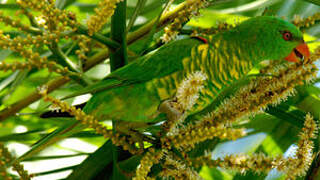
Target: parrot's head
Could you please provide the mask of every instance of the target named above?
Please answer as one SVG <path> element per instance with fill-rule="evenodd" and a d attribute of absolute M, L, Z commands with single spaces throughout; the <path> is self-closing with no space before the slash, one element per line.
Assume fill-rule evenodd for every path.
<path fill-rule="evenodd" d="M 240 36 L 245 37 L 244 44 L 243 48 L 249 48 L 255 51 L 255 55 L 259 56 L 257 60 L 282 60 L 284 59 L 291 62 L 297 62 L 302 61 L 309 58 L 310 54 L 309 49 L 307 45 L 304 41 L 302 32 L 292 24 L 286 21 L 279 18 L 266 16 L 261 16 L 252 18 L 244 22 L 236 28 Z"/>

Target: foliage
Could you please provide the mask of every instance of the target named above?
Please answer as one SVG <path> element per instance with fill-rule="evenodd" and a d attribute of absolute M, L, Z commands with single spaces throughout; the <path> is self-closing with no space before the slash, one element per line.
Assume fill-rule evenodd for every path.
<path fill-rule="evenodd" d="M 9 0 L 1 1 L 0 71 L 0 179 L 62 179 L 138 179 L 162 177 L 173 177 L 177 179 L 277 179 L 303 177 L 310 179 L 319 179 L 319 137 L 316 133 L 319 114 L 319 88 L 316 61 L 320 56 L 320 26 L 319 1 L 241 0 L 237 1 L 219 0 L 93 0 L 89 2 L 84 0 Z M 187 117 L 184 112 L 190 110 L 203 86 L 203 82 L 207 77 L 199 72 L 192 73 L 184 79 L 177 91 L 174 106 L 176 111 L 167 108 L 166 102 L 172 106 L 172 101 L 166 101 L 158 108 L 167 114 L 168 120 L 159 124 L 141 124 L 132 131 L 126 128 L 137 123 L 122 123 L 115 121 L 100 121 L 93 115 L 71 105 L 78 105 L 88 100 L 94 92 L 119 84 L 92 86 L 106 77 L 109 73 L 170 42 L 184 37 L 214 34 L 231 29 L 245 19 L 261 15 L 272 15 L 282 17 L 291 22 L 302 30 L 312 53 L 311 57 L 304 62 L 293 64 L 280 64 L 264 62 L 250 72 L 248 78 L 230 86 L 215 99 L 214 105 L 207 110 L 205 116 L 198 114 Z M 56 112 L 47 112 L 53 109 L 59 109 L 67 113 L 62 117 L 55 117 Z M 81 122 L 82 126 L 74 126 L 75 119 Z M 51 117 L 45 119 L 43 112 Z M 167 56 L 176 56 L 172 53 Z"/>

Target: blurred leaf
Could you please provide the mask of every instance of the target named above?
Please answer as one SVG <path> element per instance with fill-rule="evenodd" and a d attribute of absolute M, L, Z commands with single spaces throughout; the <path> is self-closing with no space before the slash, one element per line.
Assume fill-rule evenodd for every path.
<path fill-rule="evenodd" d="M 22 133 L 13 133 L 8 135 L 2 136 L 0 136 L 0 141 L 4 142 L 9 141 L 23 141 L 21 142 L 33 140 L 40 137 L 39 136 L 38 134 L 34 134 L 42 131 L 44 130 L 39 129 L 41 130 L 34 130 Z"/>
<path fill-rule="evenodd" d="M 298 108 L 306 112 L 308 112 L 312 113 L 313 116 L 317 118 L 318 117 L 320 117 L 320 113 L 319 109 L 320 105 L 320 99 L 317 97 L 313 96 L 309 96 L 307 97 L 302 101 L 298 104 L 297 105 Z"/>
<path fill-rule="evenodd" d="M 243 174 L 238 173 L 235 175 L 233 179 L 236 180 L 264 180 L 266 175 L 258 174 L 254 172 L 250 171 L 246 172 L 245 174 L 241 173 Z"/>
<path fill-rule="evenodd" d="M 202 177 L 206 180 L 232 180 L 233 178 L 233 176 L 224 171 L 219 170 L 216 168 L 210 168 L 206 166 L 203 166 L 201 169 L 200 173 L 199 173 L 201 177 Z"/>
<path fill-rule="evenodd" d="M 0 53 L 0 61 L 2 61 L 8 57 L 12 52 L 13 51 L 7 50 L 2 50 L 1 48 Z"/>
<path fill-rule="evenodd" d="M 17 71 L 13 73 L 8 77 L 7 78 L 0 82 L 0 91 L 1 91 L 5 88 L 11 83 L 13 82 L 19 73 L 19 71 Z"/>
<path fill-rule="evenodd" d="M 261 150 L 266 153 L 272 155 L 277 154 L 281 152 L 285 152 L 289 146 L 297 140 L 297 135 L 300 129 L 289 123 L 280 119 L 275 116 L 270 115 L 266 114 L 260 114 L 251 119 L 249 123 L 244 125 L 249 129 L 253 129 L 253 133 L 263 132 L 268 134 L 261 144 Z"/>
<path fill-rule="evenodd" d="M 219 13 L 215 11 L 209 10 L 202 10 L 201 14 L 204 16 L 193 18 L 186 24 L 188 25 L 196 27 L 208 28 L 217 26 L 217 23 L 221 23 L 225 22 L 226 23 L 233 24 L 238 23 L 247 19 L 249 18 L 244 16 L 239 15 L 223 14 Z"/>
<path fill-rule="evenodd" d="M 303 126 L 304 121 L 305 117 L 305 113 L 302 112 L 297 110 L 293 111 L 288 111 L 283 107 L 277 106 L 279 107 L 270 107 L 270 105 L 266 111 L 266 112 L 278 118 L 288 122 L 294 125 L 299 128 L 302 128 Z"/>
<path fill-rule="evenodd" d="M 55 159 L 66 158 L 80 156 L 89 155 L 86 153 L 80 153 L 76 154 L 66 155 L 48 156 L 37 156 L 25 159 L 24 162 L 29 161 L 33 161 L 46 160 Z"/>
<path fill-rule="evenodd" d="M 305 1 L 313 3 L 313 4 L 320 5 L 320 0 L 305 0 Z"/>
<path fill-rule="evenodd" d="M 68 177 L 67 180 L 76 180 L 80 179 L 83 180 L 89 180 L 93 179 L 96 175 L 110 163 L 112 162 L 112 145 L 111 141 L 108 141 L 103 145 L 96 151 L 90 155 L 76 168 L 74 170 Z"/>
<path fill-rule="evenodd" d="M 0 3 L 0 9 L 20 9 L 19 5 L 15 4 L 4 3 Z"/>
<path fill-rule="evenodd" d="M 119 168 L 122 170 L 126 172 L 134 172 L 139 164 L 142 157 L 142 155 L 135 155 L 128 159 L 123 161 L 119 162 Z"/>
<path fill-rule="evenodd" d="M 59 128 L 46 136 L 42 138 L 36 143 L 33 145 L 31 149 L 26 152 L 21 156 L 17 159 L 19 159 L 19 161 L 25 160 L 23 159 L 29 158 L 33 155 L 36 154 L 45 148 L 51 145 L 59 140 L 60 140 L 61 137 L 57 136 L 61 133 L 67 129 L 64 128 Z M 75 123 L 72 121 L 73 122 L 69 122 L 65 123 L 68 127 L 71 126 L 69 125 Z"/>
<path fill-rule="evenodd" d="M 55 2 L 55 6 L 59 9 L 64 9 L 68 6 L 74 3 L 75 2 L 77 1 L 75 0 L 56 0 Z"/>
<path fill-rule="evenodd" d="M 320 41 L 316 41 L 319 40 L 315 37 L 311 36 L 307 34 L 304 34 L 304 40 L 307 42 L 308 46 L 309 47 L 311 52 L 314 52 L 315 49 L 320 46 Z"/>
<path fill-rule="evenodd" d="M 218 145 L 217 146 L 212 153 L 213 157 L 215 158 L 222 157 L 229 154 L 242 154 L 240 153 L 250 154 L 256 151 L 256 150 L 264 140 L 266 138 L 266 134 L 264 133 L 257 133 L 259 134 L 255 134 L 251 135 L 238 139 L 234 141 L 230 141 L 222 143 Z M 238 148 L 233 148 L 236 147 Z"/>
<path fill-rule="evenodd" d="M 269 155 L 274 156 L 283 154 L 284 151 L 279 147 L 277 143 L 272 137 L 268 135 L 265 139 L 261 145 L 264 151 L 265 152 Z M 275 136 L 274 134 L 273 136 Z"/>
<path fill-rule="evenodd" d="M 76 168 L 78 166 L 68 166 L 70 167 L 65 167 L 61 168 L 48 171 L 41 172 L 35 173 L 33 173 L 34 176 L 38 176 L 50 174 L 61 172 Z"/>

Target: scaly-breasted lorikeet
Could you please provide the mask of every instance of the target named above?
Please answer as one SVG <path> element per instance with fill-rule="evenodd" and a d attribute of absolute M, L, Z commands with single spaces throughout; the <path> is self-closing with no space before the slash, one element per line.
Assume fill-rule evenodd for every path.
<path fill-rule="evenodd" d="M 302 33 L 293 25 L 279 18 L 262 16 L 249 19 L 233 29 L 207 38 L 208 43 L 204 43 L 196 39 L 183 39 L 172 42 L 140 58 L 132 63 L 113 72 L 104 80 L 95 85 L 97 90 L 103 87 L 114 87 L 95 93 L 84 108 L 85 113 L 90 113 L 96 116 L 99 120 L 108 119 L 145 122 L 158 121 L 159 119 L 155 118 L 160 103 L 167 99 L 173 98 L 180 83 L 189 74 L 198 71 L 205 73 L 208 78 L 206 79 L 204 90 L 200 92 L 200 97 L 195 105 L 192 109 L 193 113 L 200 111 L 210 104 L 215 98 L 224 88 L 245 75 L 256 65 L 263 60 L 286 60 L 292 62 L 296 62 L 305 58 L 309 57 L 309 50 L 303 39 Z"/>

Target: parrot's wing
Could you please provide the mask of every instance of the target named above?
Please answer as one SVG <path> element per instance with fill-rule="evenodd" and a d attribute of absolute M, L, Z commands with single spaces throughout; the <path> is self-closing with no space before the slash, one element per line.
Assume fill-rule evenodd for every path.
<path fill-rule="evenodd" d="M 111 89 L 115 87 L 119 87 L 124 85 L 127 84 L 125 81 L 115 79 L 111 78 L 106 78 L 108 79 L 105 79 L 96 83 L 90 85 L 86 87 L 81 89 L 70 95 L 66 96 L 63 98 L 61 99 L 63 100 L 74 97 L 90 93 L 94 94 L 94 93 L 106 90 Z"/>
<path fill-rule="evenodd" d="M 125 86 L 136 83 L 143 82 L 156 78 L 160 78 L 175 72 L 183 69 L 183 62 L 182 62 L 184 58 L 190 56 L 191 50 L 194 46 L 201 44 L 202 42 L 197 39 L 182 39 L 180 40 L 171 42 L 154 51 L 153 51 L 129 64 L 113 72 L 109 75 L 103 80 L 88 86 L 62 99 L 65 99 L 89 93 L 96 93 L 101 91 L 105 91 L 111 89 L 115 87 Z"/>

